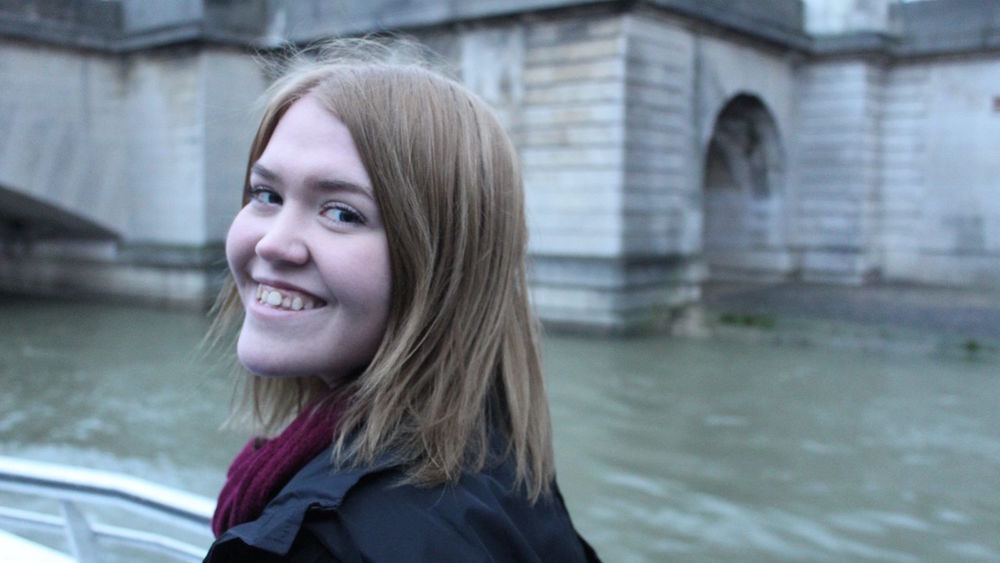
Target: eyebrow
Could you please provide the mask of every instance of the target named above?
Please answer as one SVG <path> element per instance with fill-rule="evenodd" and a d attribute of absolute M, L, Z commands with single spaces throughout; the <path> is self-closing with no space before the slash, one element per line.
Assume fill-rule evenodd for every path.
<path fill-rule="evenodd" d="M 357 184 L 346 180 L 334 179 L 321 179 L 310 183 L 310 185 L 323 191 L 346 191 L 355 192 L 373 199 L 374 196 L 372 188 Z M 259 176 L 270 182 L 280 182 L 280 178 L 278 174 L 259 163 L 254 163 L 251 168 L 251 173 Z"/>

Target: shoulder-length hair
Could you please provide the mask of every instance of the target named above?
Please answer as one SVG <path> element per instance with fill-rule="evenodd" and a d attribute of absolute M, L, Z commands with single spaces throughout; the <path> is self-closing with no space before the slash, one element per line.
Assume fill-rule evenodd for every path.
<path fill-rule="evenodd" d="M 247 172 L 263 152 L 277 124 L 290 105 L 305 95 L 314 96 L 348 127 L 373 186 L 375 198 L 384 221 L 391 263 L 392 291 L 388 324 L 380 346 L 367 368 L 335 393 L 347 406 L 333 437 L 335 459 L 355 464 L 372 463 L 378 455 L 389 454 L 402 461 L 412 482 L 431 485 L 457 480 L 464 471 L 481 469 L 497 454 L 514 459 L 518 483 L 532 500 L 547 492 L 554 472 L 550 416 L 543 386 L 537 341 L 537 323 L 531 311 L 525 271 L 527 236 L 522 179 L 515 148 L 488 106 L 463 86 L 419 64 L 393 61 L 395 50 L 365 42 L 328 49 L 317 59 L 301 55 L 268 92 L 268 103 L 251 149 Z M 243 399 L 236 407 L 260 431 L 273 434 L 291 417 L 332 391 L 317 378 L 269 378 L 250 376 L 244 378 Z M 230 279 L 220 296 L 210 340 L 238 327 L 244 310 Z"/>

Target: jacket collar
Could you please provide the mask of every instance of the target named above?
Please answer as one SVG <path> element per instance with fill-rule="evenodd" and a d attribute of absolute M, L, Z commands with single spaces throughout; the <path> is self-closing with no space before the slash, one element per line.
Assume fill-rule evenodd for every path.
<path fill-rule="evenodd" d="M 302 525 L 306 512 L 311 509 L 332 510 L 339 508 L 345 496 L 363 477 L 395 468 L 397 464 L 388 456 L 384 456 L 371 465 L 362 467 L 335 468 L 332 464 L 332 449 L 327 448 L 302 468 L 265 508 L 260 517 L 256 520 L 235 526 L 221 535 L 216 541 L 216 545 L 239 539 L 251 546 L 281 555 L 287 554 Z"/>

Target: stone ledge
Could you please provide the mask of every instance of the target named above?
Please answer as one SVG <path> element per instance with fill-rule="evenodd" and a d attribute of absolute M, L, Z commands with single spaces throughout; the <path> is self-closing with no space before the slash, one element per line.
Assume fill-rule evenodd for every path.
<path fill-rule="evenodd" d="M 22 248 L 9 246 L 0 260 L 0 291 L 40 295 L 66 295 L 105 298 L 204 309 L 212 303 L 219 289 L 227 267 L 222 243 L 193 246 L 166 245 L 150 243 L 117 243 L 113 241 L 54 240 L 37 242 Z"/>
<path fill-rule="evenodd" d="M 890 20 L 895 22 L 897 29 L 889 33 L 866 32 L 826 36 L 813 37 L 811 53 L 818 56 L 838 56 L 871 54 L 903 58 L 950 55 L 976 52 L 1000 50 L 1000 0 L 941 0 L 935 1 L 908 2 L 890 5 Z"/>
<path fill-rule="evenodd" d="M 809 40 L 803 29 L 804 14 L 801 2 L 790 0 L 737 0 L 647 0 L 647 4 L 690 18 L 796 50 L 803 50 L 809 48 Z"/>
<path fill-rule="evenodd" d="M 216 42 L 264 47 L 275 46 L 285 41 L 308 43 L 325 37 L 383 32 L 387 30 L 416 29 L 484 19 L 595 6 L 631 10 L 634 2 L 619 0 L 489 0 L 474 2 L 427 1 L 410 4 L 408 9 L 401 9 L 399 3 L 388 0 L 350 0 L 338 3 L 336 9 L 325 6 L 323 1 L 301 2 L 276 8 L 273 3 L 257 0 L 250 2 L 196 2 L 165 8 L 162 17 L 152 16 L 139 1 L 81 0 L 83 7 L 77 2 L 53 0 L 0 0 L 0 35 L 113 52 L 122 52 L 190 41 Z M 802 7 L 796 0 L 772 0 L 736 3 L 718 0 L 643 0 L 645 4 L 772 42 L 804 48 L 807 40 L 802 32 Z"/>
<path fill-rule="evenodd" d="M 213 268 L 219 266 L 225 267 L 226 263 L 224 243 L 219 243 L 200 246 L 185 246 L 131 243 L 117 245 L 116 262 L 137 266 L 169 268 L 197 268 L 202 267 Z"/>
<path fill-rule="evenodd" d="M 194 267 L 171 267 L 81 258 L 65 259 L 50 257 L 28 257 L 20 259 L 7 259 L 0 263 L 0 291 L 32 295 L 111 299 L 116 301 L 163 305 L 205 310 L 213 303 L 224 279 L 224 268 L 213 268 L 206 265 Z"/>
<path fill-rule="evenodd" d="M 0 36 L 116 53 L 123 53 L 180 43 L 199 42 L 269 49 L 286 42 L 309 43 L 326 37 L 429 28 L 458 23 L 547 12 L 578 10 L 589 7 L 614 11 L 632 11 L 640 7 L 671 14 L 817 57 L 880 55 L 899 58 L 946 55 L 1000 49 L 1000 0 L 944 0 L 893 4 L 891 20 L 898 22 L 898 32 L 882 33 L 868 32 L 812 37 L 804 32 L 802 3 L 795 0 L 639 0 L 488 0 L 480 2 L 455 2 L 431 0 L 403 9 L 390 0 L 352 0 L 337 4 L 336 10 L 317 0 L 281 6 L 265 0 L 243 2 L 199 0 L 151 11 L 141 0 L 0 0 Z"/>
<path fill-rule="evenodd" d="M 714 336 L 780 344 L 807 345 L 866 350 L 955 356 L 972 360 L 994 361 L 1000 358 L 1000 336 L 995 329 L 1000 319 L 1000 299 L 996 291 L 978 291 L 917 284 L 869 284 L 853 287 L 838 285 L 798 283 L 712 283 L 704 285 L 703 302 L 708 324 Z"/>
<path fill-rule="evenodd" d="M 561 331 L 604 334 L 637 334 L 655 332 L 697 335 L 700 331 L 700 316 L 696 313 L 700 283 L 704 276 L 704 266 L 697 258 L 678 256 L 619 258 L 604 259 L 561 256 L 532 256 L 529 272 L 532 298 L 539 317 L 546 326 Z"/>

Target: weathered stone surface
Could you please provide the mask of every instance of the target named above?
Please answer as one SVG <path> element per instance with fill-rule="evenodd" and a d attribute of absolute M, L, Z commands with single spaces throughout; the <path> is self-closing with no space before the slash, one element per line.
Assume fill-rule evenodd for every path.
<path fill-rule="evenodd" d="M 246 153 L 256 120 L 252 103 L 267 82 L 249 49 L 345 34 L 399 29 L 435 48 L 459 78 L 488 102 L 511 133 L 522 158 L 534 266 L 534 299 L 543 318 L 561 325 L 619 331 L 660 326 L 688 317 L 704 279 L 800 279 L 858 284 L 870 279 L 970 286 L 1000 285 L 1000 57 L 1000 0 L 931 1 L 910 3 L 683 0 L 517 0 L 513 2 L 367 2 L 183 0 L 166 4 L 132 0 L 0 0 L 0 199 L 1 249 L 18 260 L 4 260 L 0 283 L 6 287 L 67 288 L 81 271 L 80 288 L 97 288 L 182 301 L 203 301 L 219 268 L 218 245 L 238 204 Z M 24 226 L 32 202 L 62 209 L 61 219 Z M 99 236 L 115 240 L 88 244 L 38 241 L 41 232 Z"/>

